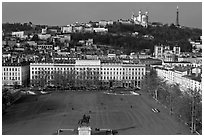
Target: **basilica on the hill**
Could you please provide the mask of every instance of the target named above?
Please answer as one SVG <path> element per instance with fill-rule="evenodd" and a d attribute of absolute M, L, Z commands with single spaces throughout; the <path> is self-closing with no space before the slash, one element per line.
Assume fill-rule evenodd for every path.
<path fill-rule="evenodd" d="M 134 13 L 132 13 L 131 20 L 134 24 L 142 25 L 143 27 L 147 27 L 148 25 L 148 13 L 146 10 L 145 14 L 142 14 L 141 10 L 140 9 L 138 16 L 135 16 Z"/>

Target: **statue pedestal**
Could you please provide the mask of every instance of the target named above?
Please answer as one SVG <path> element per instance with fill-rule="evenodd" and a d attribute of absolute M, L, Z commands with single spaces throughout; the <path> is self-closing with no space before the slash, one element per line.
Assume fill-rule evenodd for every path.
<path fill-rule="evenodd" d="M 78 129 L 78 135 L 91 135 L 91 127 L 89 126 L 79 126 Z"/>

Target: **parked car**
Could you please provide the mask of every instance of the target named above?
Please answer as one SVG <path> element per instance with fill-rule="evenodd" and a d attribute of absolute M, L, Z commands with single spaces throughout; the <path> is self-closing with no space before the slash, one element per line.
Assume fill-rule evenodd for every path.
<path fill-rule="evenodd" d="M 160 111 L 160 110 L 156 108 L 152 108 L 152 111 L 155 113 L 159 113 Z"/>

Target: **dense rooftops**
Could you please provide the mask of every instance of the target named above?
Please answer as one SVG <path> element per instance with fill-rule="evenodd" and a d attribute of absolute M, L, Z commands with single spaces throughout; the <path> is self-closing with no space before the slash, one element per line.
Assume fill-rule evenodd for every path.
<path fill-rule="evenodd" d="M 19 62 L 21 63 L 16 62 L 10 63 L 12 62 L 5 62 L 7 63 L 2 63 L 2 66 L 27 66 L 31 63 L 29 62 Z"/>

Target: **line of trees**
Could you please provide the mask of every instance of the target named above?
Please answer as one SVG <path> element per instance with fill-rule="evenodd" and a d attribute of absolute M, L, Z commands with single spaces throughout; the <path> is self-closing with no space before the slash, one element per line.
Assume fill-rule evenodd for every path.
<path fill-rule="evenodd" d="M 18 99 L 21 97 L 21 93 L 18 91 L 14 93 L 10 93 L 12 92 L 8 89 L 3 87 L 2 90 L 2 114 L 4 114 L 5 113 L 7 108 Z"/>
<path fill-rule="evenodd" d="M 43 71 L 34 76 L 34 79 L 31 80 L 31 85 L 38 87 L 45 87 L 49 85 L 54 85 L 55 87 L 66 88 L 78 88 L 82 89 L 89 88 L 99 87 L 101 86 L 101 82 L 99 79 L 99 73 L 100 72 L 91 70 L 88 68 L 87 70 L 79 71 L 74 70 L 66 71 L 60 71 L 62 70 L 54 71 Z"/>
<path fill-rule="evenodd" d="M 170 112 L 170 114 L 172 114 L 181 120 L 185 121 L 191 128 L 191 131 L 198 131 L 200 134 L 202 131 L 202 98 L 198 91 L 194 91 L 190 90 L 183 92 L 180 90 L 179 85 L 170 85 L 160 79 L 157 75 L 155 70 L 151 70 L 149 74 L 146 77 L 143 82 L 142 90 L 147 93 L 156 100 L 157 100 L 168 108 Z"/>

